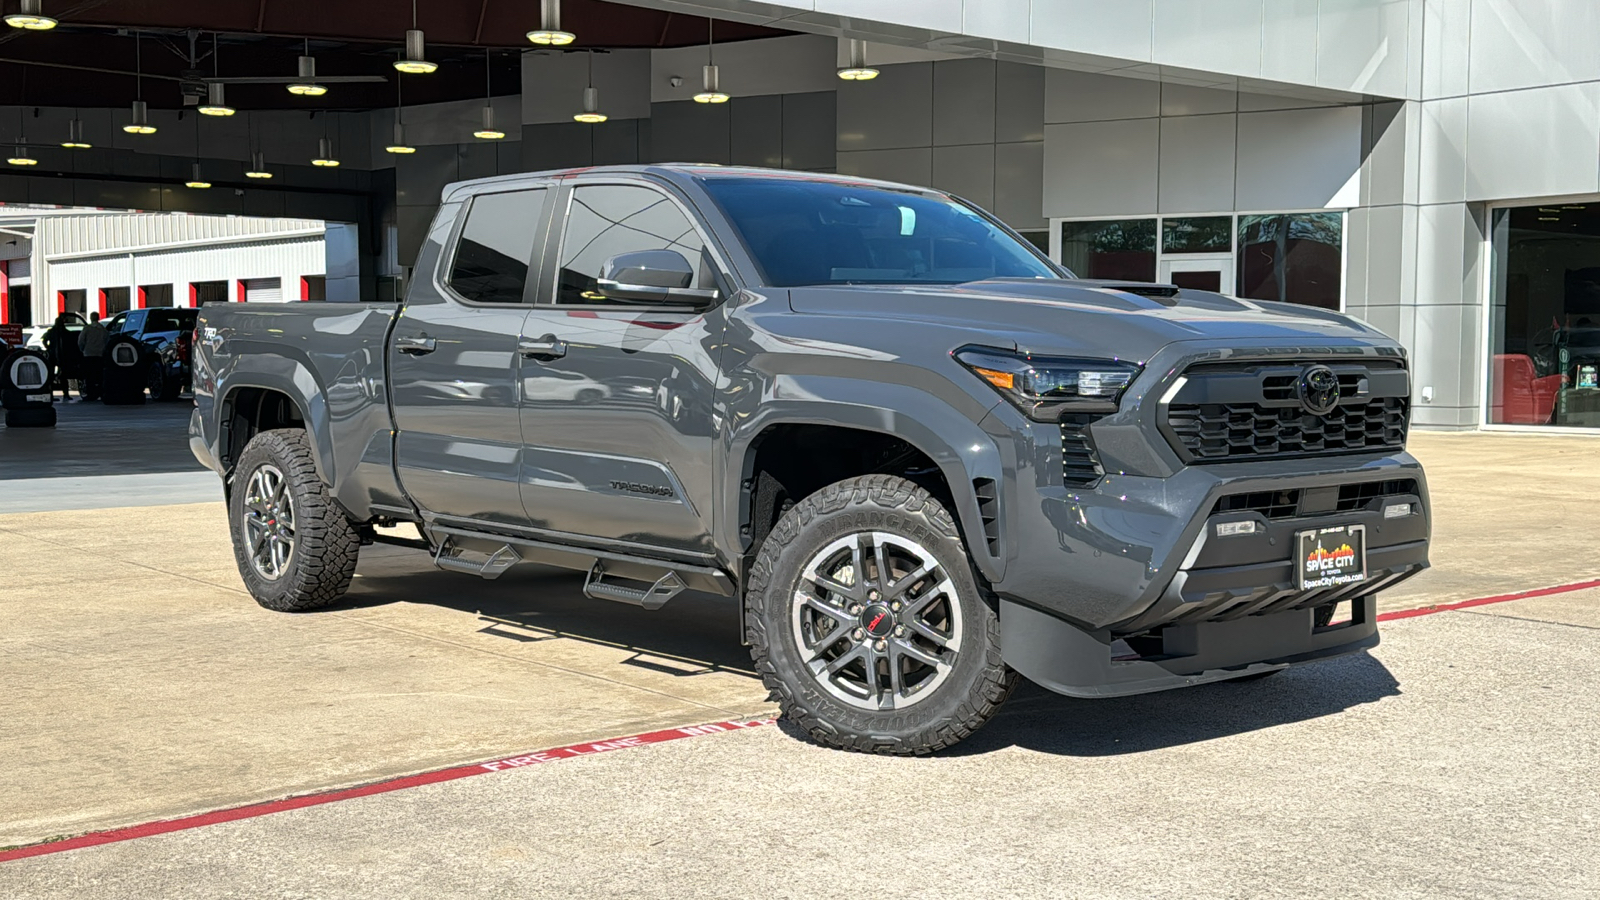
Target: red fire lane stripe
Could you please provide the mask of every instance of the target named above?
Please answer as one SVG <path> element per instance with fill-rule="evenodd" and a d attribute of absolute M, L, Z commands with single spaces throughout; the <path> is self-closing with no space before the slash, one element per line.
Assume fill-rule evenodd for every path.
<path fill-rule="evenodd" d="M 773 724 L 774 718 L 743 721 L 726 721 L 658 731 L 608 740 L 570 745 L 470 765 L 458 766 L 350 788 L 287 798 L 169 820 L 92 833 L 60 841 L 0 851 L 0 862 L 39 856 L 217 824 L 458 779 L 635 747 Z M 1600 587 L 1599 579 L 1495 596 L 1379 614 L 1379 622 L 1430 615 L 1448 611 Z"/>
<path fill-rule="evenodd" d="M 1442 612 L 1570 592 L 1600 587 L 1600 580 L 1591 580 L 1502 595 L 1474 599 L 1447 604 L 1442 604 L 1415 609 L 1394 611 L 1381 614 L 1377 617 L 1378 621 L 1385 621 L 1416 617 Z"/>
<path fill-rule="evenodd" d="M 256 817 L 340 801 L 584 756 L 773 724 L 777 720 L 768 718 L 742 721 L 726 721 L 669 729 L 607 740 L 569 745 L 475 764 L 451 767 L 350 788 L 310 794 L 83 835 L 55 842 L 38 844 L 0 852 L 0 862 L 45 855 Z"/>

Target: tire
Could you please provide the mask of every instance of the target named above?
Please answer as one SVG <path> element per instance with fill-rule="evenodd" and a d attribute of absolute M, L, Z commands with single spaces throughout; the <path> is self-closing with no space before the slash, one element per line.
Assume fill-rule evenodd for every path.
<path fill-rule="evenodd" d="M 148 348 L 130 335 L 122 334 L 114 336 L 109 340 L 103 353 L 101 399 L 106 405 L 144 405 L 148 376 L 148 368 L 151 364 Z"/>
<path fill-rule="evenodd" d="M 45 427 L 54 427 L 57 423 L 57 412 L 53 406 L 39 406 L 23 409 L 6 409 L 5 414 L 5 425 L 9 428 Z"/>
<path fill-rule="evenodd" d="M 149 399 L 153 401 L 160 401 L 166 399 L 167 385 L 167 380 L 164 374 L 159 360 L 153 360 L 149 365 L 146 376 L 146 389 L 149 395 Z"/>
<path fill-rule="evenodd" d="M 315 467 L 307 432 L 295 428 L 261 432 L 251 439 L 240 456 L 229 500 L 230 530 L 238 569 L 247 589 L 261 606 L 275 611 L 292 612 L 313 610 L 329 605 L 344 595 L 351 581 L 359 552 L 359 535 L 330 496 Z"/>
<path fill-rule="evenodd" d="M 745 591 L 747 638 L 756 670 L 780 704 L 782 714 L 820 744 L 841 749 L 892 755 L 920 755 L 946 748 L 973 734 L 995 714 L 1018 680 L 1001 659 L 998 617 L 980 587 L 952 516 L 926 491 L 903 478 L 875 474 L 838 482 L 803 499 L 780 518 L 760 548 Z M 876 560 L 878 547 L 884 548 L 891 588 L 883 591 Z M 806 573 L 831 576 L 832 591 Z M 930 565 L 926 575 L 912 581 L 909 571 Z"/>
<path fill-rule="evenodd" d="M 17 349 L 9 352 L 0 352 L 0 389 L 9 392 L 14 390 L 26 394 L 50 391 L 50 366 L 45 356 L 37 351 L 22 349 Z"/>

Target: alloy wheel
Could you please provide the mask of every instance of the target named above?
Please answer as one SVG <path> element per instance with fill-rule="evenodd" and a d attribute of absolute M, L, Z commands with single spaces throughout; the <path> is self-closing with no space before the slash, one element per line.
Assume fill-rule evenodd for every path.
<path fill-rule="evenodd" d="M 263 464 L 254 471 L 248 481 L 244 501 L 243 535 L 252 566 L 264 579 L 277 580 L 286 571 L 295 547 L 295 510 L 283 473 L 273 465 Z"/>
<path fill-rule="evenodd" d="M 896 534 L 874 531 L 846 535 L 826 545 L 809 560 L 795 586 L 792 603 L 794 639 L 802 661 L 818 684 L 832 696 L 852 706 L 872 710 L 901 710 L 930 696 L 949 675 L 961 646 L 961 600 L 943 565 L 919 542 Z"/>

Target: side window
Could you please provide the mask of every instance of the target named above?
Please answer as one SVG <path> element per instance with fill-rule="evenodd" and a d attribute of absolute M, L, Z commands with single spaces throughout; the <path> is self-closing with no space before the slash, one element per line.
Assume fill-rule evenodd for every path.
<path fill-rule="evenodd" d="M 455 293 L 470 301 L 489 303 L 521 303 L 529 280 L 536 233 L 543 213 L 547 192 L 544 188 L 478 195 L 472 199 L 446 282 Z"/>
<path fill-rule="evenodd" d="M 598 279 L 604 263 L 615 255 L 632 251 L 668 249 L 680 252 L 698 273 L 694 288 L 714 287 L 714 280 L 703 258 L 703 243 L 690 221 L 668 197 L 658 191 L 641 186 L 619 185 L 589 185 L 577 187 L 573 193 L 562 246 L 556 303 L 573 305 L 635 302 L 609 299 L 599 290 Z"/>

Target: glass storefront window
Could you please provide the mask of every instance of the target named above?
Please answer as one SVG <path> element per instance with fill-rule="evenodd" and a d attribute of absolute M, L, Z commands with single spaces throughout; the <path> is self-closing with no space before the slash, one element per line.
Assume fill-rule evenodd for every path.
<path fill-rule="evenodd" d="M 1490 317 L 1490 383 L 1489 422 L 1497 424 L 1600 427 L 1600 204 L 1564 204 L 1496 210 L 1493 215 L 1494 271 Z"/>
<path fill-rule="evenodd" d="M 1237 296 L 1253 299 L 1283 301 L 1335 310 L 1340 308 L 1343 215 L 1338 212 L 1238 215 L 1238 269 Z"/>
<path fill-rule="evenodd" d="M 1156 279 L 1156 219 L 1146 218 L 1061 223 L 1061 262 L 1074 273 L 1085 278 L 1150 282 Z"/>
<path fill-rule="evenodd" d="M 1232 216 L 1165 218 L 1162 223 L 1162 249 L 1164 253 L 1226 253 L 1232 250 Z"/>

